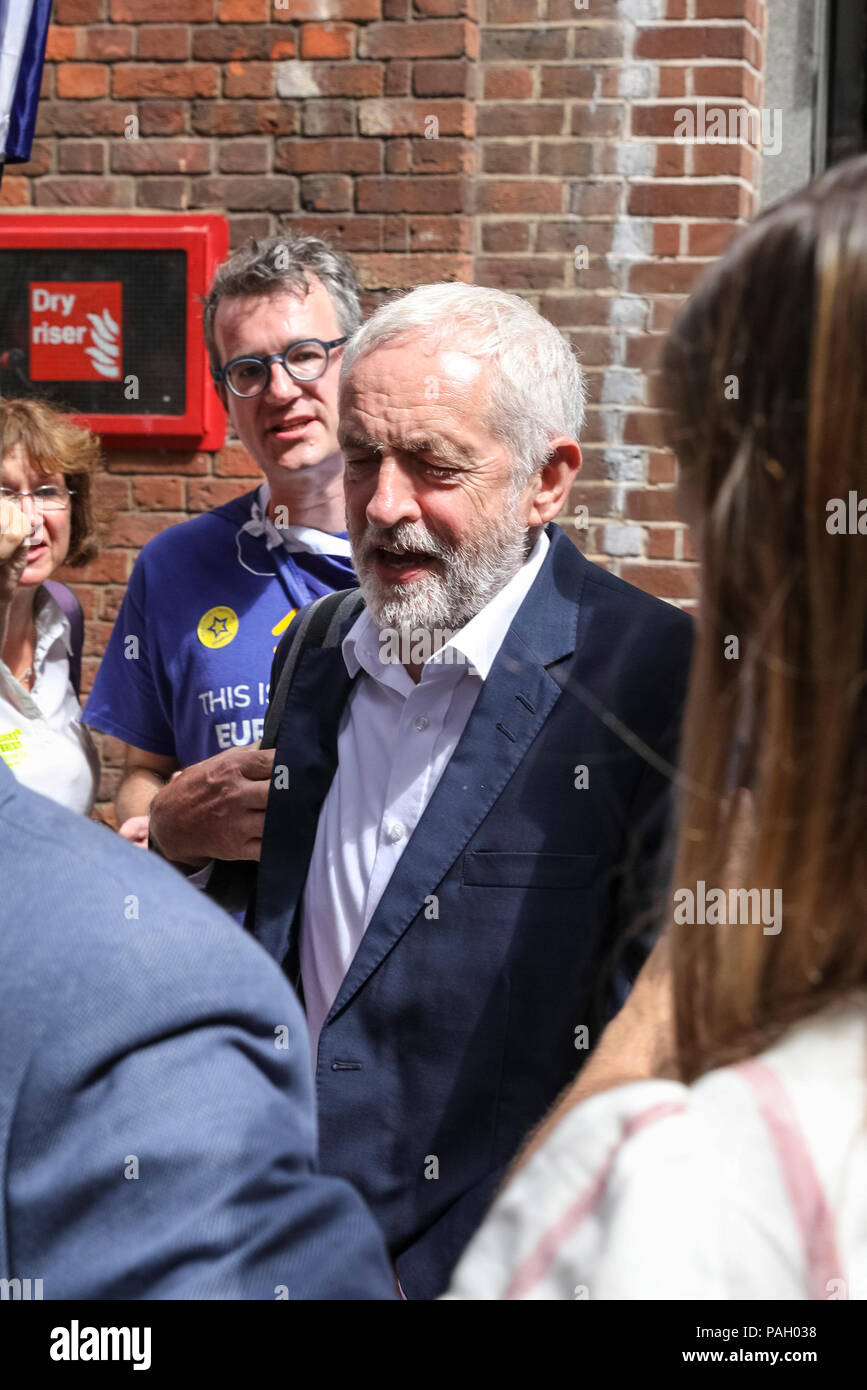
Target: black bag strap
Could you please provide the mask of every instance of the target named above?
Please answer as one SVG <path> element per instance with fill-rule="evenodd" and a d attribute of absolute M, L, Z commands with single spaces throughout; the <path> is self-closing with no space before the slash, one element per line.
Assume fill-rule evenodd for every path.
<path fill-rule="evenodd" d="M 76 696 L 80 698 L 82 653 L 84 637 L 83 612 L 81 605 L 72 590 L 59 581 L 47 580 L 43 586 L 55 600 L 70 624 L 70 677 Z"/>
<path fill-rule="evenodd" d="M 340 590 L 323 596 L 307 607 L 298 621 L 299 625 L 280 673 L 276 687 L 270 698 L 263 729 L 261 748 L 266 749 L 275 747 L 285 705 L 297 665 L 304 653 L 310 649 L 336 646 L 344 623 L 356 615 L 363 605 L 362 595 L 357 588 Z"/>

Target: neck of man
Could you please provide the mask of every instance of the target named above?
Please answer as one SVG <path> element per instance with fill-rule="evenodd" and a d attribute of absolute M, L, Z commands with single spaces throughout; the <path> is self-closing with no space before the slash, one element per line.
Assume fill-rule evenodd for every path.
<path fill-rule="evenodd" d="M 268 478 L 270 493 L 268 508 L 269 519 L 274 523 L 309 527 L 332 535 L 345 529 L 345 502 L 343 484 L 343 455 L 337 455 L 336 460 L 328 459 L 316 467 Z M 277 507 L 285 509 L 278 516 Z"/>

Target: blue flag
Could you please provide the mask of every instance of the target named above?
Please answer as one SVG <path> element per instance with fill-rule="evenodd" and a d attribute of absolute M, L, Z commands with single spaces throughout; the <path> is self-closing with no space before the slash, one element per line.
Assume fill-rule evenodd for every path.
<path fill-rule="evenodd" d="M 25 162 L 30 156 L 36 119 L 52 0 L 0 0 L 0 162 Z"/>

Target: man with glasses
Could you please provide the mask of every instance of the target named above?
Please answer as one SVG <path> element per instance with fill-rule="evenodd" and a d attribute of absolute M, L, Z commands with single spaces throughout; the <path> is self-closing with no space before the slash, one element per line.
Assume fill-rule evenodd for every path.
<path fill-rule="evenodd" d="M 297 610 L 323 594 L 355 584 L 344 524 L 343 459 L 337 440 L 337 388 L 343 344 L 361 323 L 358 282 L 349 258 L 317 239 L 276 236 L 238 250 L 217 272 L 204 303 L 203 328 L 214 382 L 234 430 L 265 477 L 250 493 L 156 536 L 140 553 L 84 715 L 86 722 L 126 744 L 125 770 L 115 803 L 121 834 L 139 844 L 150 843 L 170 859 L 193 870 L 214 858 L 258 858 L 273 755 L 259 752 L 273 651 Z M 171 797 L 153 800 L 174 775 Z"/>

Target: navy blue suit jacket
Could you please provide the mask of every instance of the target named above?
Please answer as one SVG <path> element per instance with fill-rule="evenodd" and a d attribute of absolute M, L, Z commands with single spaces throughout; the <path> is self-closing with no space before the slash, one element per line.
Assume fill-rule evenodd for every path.
<path fill-rule="evenodd" d="M 594 1044 L 602 1023 L 620 1004 L 644 951 L 636 942 L 614 971 L 611 955 L 628 934 L 647 924 L 647 905 L 664 872 L 661 852 L 671 786 L 663 765 L 674 760 L 691 644 L 689 617 L 592 565 L 553 524 L 550 551 L 493 664 L 459 744 L 394 872 L 322 1029 L 316 1073 L 321 1165 L 355 1184 L 379 1218 L 408 1297 L 438 1296 L 517 1148 L 585 1058 L 583 1026 Z M 298 985 L 298 914 L 321 807 L 335 771 L 338 722 L 351 685 L 339 646 L 306 651 L 297 666 L 276 744 L 275 765 L 289 768 L 288 790 L 272 780 L 255 895 L 247 924 Z M 271 689 L 294 637 L 291 627 L 276 653 Z"/>
<path fill-rule="evenodd" d="M 22 788 L 0 759 L 0 1278 L 30 1281 L 29 1296 L 50 1299 L 203 1298 L 394 1298 L 394 1283 L 382 1236 L 360 1198 L 344 1181 L 318 1173 L 309 1047 L 305 1020 L 285 977 L 260 948 L 168 866 L 109 832 Z M 28 1296 L 26 1283 L 11 1295 Z"/>

